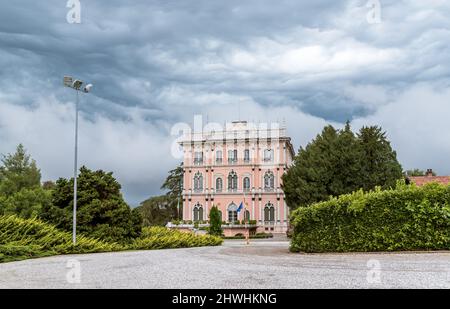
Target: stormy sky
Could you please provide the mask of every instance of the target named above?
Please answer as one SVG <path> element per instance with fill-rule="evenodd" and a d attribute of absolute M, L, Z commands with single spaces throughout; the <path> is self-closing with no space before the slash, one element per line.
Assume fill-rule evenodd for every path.
<path fill-rule="evenodd" d="M 240 119 L 263 122 L 285 120 L 295 148 L 307 144 L 328 122 L 339 128 L 348 119 L 356 130 L 363 125 L 377 124 L 385 128 L 403 168 L 433 168 L 439 175 L 450 174 L 450 11 L 450 2 L 443 0 L 417 1 L 245 0 L 167 0 L 95 1 L 81 0 L 81 23 L 67 23 L 67 0 L 31 1 L 30 0 L 1 1 L 0 12 L 0 154 L 13 152 L 17 144 L 23 143 L 41 168 L 44 180 L 72 176 L 75 92 L 62 86 L 62 76 L 72 75 L 95 85 L 91 94 L 81 96 L 79 162 L 91 168 L 112 171 L 122 185 L 126 200 L 133 205 L 152 195 L 161 193 L 160 186 L 168 171 L 179 162 L 169 151 L 176 137 L 169 133 L 177 122 L 192 123 L 195 114 L 204 115 L 204 121 L 225 122 Z M 380 4 L 378 19 L 374 23 L 372 3 Z"/>

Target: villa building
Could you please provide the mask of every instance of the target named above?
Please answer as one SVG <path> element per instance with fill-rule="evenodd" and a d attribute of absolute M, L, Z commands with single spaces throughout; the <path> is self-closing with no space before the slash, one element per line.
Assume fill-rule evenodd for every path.
<path fill-rule="evenodd" d="M 281 233 L 286 232 L 288 225 L 288 209 L 281 186 L 281 177 L 293 160 L 294 152 L 290 139 L 286 134 L 286 128 L 276 123 L 264 128 L 242 121 L 237 121 L 226 124 L 224 128 L 205 130 L 184 135 L 180 143 L 184 155 L 183 165 L 184 169 L 183 190 L 183 221 L 205 223 L 209 220 L 209 211 L 213 205 L 217 206 L 221 213 L 224 231 L 227 236 L 236 234 L 243 222 L 254 226 L 254 232 L 262 232 Z"/>

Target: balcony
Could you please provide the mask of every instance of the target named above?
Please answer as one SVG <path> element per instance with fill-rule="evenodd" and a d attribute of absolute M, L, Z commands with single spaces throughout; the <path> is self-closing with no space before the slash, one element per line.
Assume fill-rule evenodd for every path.
<path fill-rule="evenodd" d="M 237 164 L 238 162 L 238 160 L 233 158 L 229 159 L 231 158 L 228 159 L 228 164 L 233 165 Z"/>
<path fill-rule="evenodd" d="M 216 163 L 217 165 L 221 165 L 222 163 L 222 158 L 216 158 Z"/>

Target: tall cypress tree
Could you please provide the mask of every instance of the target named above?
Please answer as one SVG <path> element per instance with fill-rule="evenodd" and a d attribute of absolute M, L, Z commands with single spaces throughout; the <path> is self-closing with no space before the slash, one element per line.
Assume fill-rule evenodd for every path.
<path fill-rule="evenodd" d="M 283 188 L 289 208 L 295 209 L 300 206 L 306 206 L 314 202 L 325 200 L 332 196 L 336 196 L 360 189 L 369 190 L 377 186 L 388 187 L 394 185 L 396 180 L 402 178 L 402 169 L 396 158 L 396 153 L 392 149 L 385 133 L 378 127 L 363 127 L 356 137 L 352 130 L 348 121 L 342 130 L 337 130 L 330 126 L 326 126 L 318 136 L 304 148 L 300 148 L 299 153 L 295 156 L 293 164 L 283 176 Z"/>
<path fill-rule="evenodd" d="M 402 178 L 402 168 L 397 159 L 396 152 L 392 149 L 389 141 L 387 140 L 386 133 L 382 131 L 381 127 L 375 126 L 371 126 L 369 127 L 362 127 L 358 134 L 358 141 L 362 152 L 361 161 L 361 174 L 363 178 L 361 186 L 364 190 L 369 190 L 377 186 L 381 186 L 385 188 L 394 186 L 398 179 Z"/>

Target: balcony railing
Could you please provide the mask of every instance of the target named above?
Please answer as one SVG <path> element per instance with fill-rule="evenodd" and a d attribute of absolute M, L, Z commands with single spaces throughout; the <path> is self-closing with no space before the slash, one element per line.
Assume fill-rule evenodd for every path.
<path fill-rule="evenodd" d="M 203 159 L 194 159 L 194 165 L 202 165 L 203 163 Z"/>

